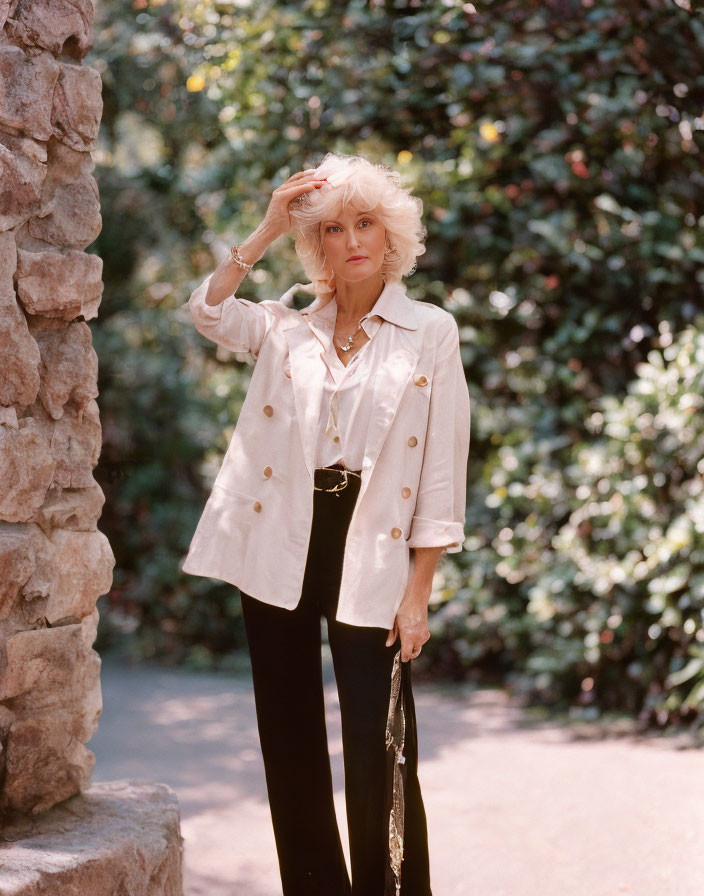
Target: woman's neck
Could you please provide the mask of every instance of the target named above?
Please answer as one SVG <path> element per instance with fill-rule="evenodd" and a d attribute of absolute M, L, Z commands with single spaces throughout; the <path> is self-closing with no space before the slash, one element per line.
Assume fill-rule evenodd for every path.
<path fill-rule="evenodd" d="M 337 319 L 343 322 L 357 321 L 372 309 L 384 288 L 385 284 L 382 280 L 369 282 L 363 281 L 352 288 L 350 284 L 342 284 L 342 291 L 338 285 L 334 295 L 337 305 Z"/>

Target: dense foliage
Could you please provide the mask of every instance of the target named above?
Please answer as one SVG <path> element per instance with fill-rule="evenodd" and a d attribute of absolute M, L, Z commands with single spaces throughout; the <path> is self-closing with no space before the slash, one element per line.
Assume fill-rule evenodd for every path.
<path fill-rule="evenodd" d="M 407 288 L 414 297 L 441 304 L 457 316 L 474 408 L 467 518 L 468 550 L 442 564 L 423 661 L 440 675 L 498 677 L 532 698 L 594 710 L 623 708 L 659 725 L 694 718 L 704 690 L 704 562 L 701 478 L 704 434 L 701 418 L 703 242 L 704 23 L 685 1 L 499 0 L 493 3 L 347 2 L 114 2 L 103 3 L 92 60 L 103 76 L 105 112 L 98 168 L 105 225 L 95 248 L 105 260 L 105 299 L 94 333 L 102 364 L 101 405 L 106 431 L 99 476 L 109 498 L 102 522 L 119 558 L 114 591 L 104 600 L 101 636 L 107 644 L 132 627 L 140 652 L 207 663 L 243 643 L 236 590 L 177 572 L 246 387 L 250 369 L 195 335 L 182 305 L 225 247 L 247 235 L 260 221 L 272 189 L 295 171 L 315 164 L 326 151 L 356 152 L 397 167 L 425 202 L 428 248 Z M 244 286 L 252 298 L 275 298 L 303 275 L 288 238 L 282 238 L 256 267 Z"/>

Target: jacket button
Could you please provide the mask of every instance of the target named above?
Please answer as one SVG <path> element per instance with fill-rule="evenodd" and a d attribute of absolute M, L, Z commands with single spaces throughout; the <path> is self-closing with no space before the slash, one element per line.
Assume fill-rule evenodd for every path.
<path fill-rule="evenodd" d="M 263 406 L 263 411 L 267 416 L 271 417 L 273 414 L 273 410 L 272 406 L 268 405 Z"/>
<path fill-rule="evenodd" d="M 267 478 L 271 477 L 273 471 L 272 470 L 271 466 L 266 466 L 263 472 L 263 475 Z"/>
<path fill-rule="evenodd" d="M 402 490 L 402 495 L 405 499 L 406 498 L 410 497 L 411 493 L 411 489 L 408 487 L 403 487 Z"/>
<path fill-rule="evenodd" d="M 333 437 L 333 442 L 337 443 L 340 441 L 340 437 L 336 435 L 336 436 Z"/>
<path fill-rule="evenodd" d="M 408 444 L 411 448 L 412 447 L 416 446 L 418 441 L 416 437 L 415 436 L 411 436 L 408 440 Z"/>
<path fill-rule="evenodd" d="M 414 383 L 419 386 L 423 386 L 427 384 L 429 379 L 424 375 L 416 375 L 414 378 Z"/>
<path fill-rule="evenodd" d="M 392 537 L 397 539 L 401 536 L 402 532 L 401 528 L 395 527 L 391 529 L 391 533 Z"/>
<path fill-rule="evenodd" d="M 255 501 L 252 506 L 253 506 L 253 508 L 256 512 L 260 512 L 262 508 L 262 506 L 260 502 L 259 501 Z"/>

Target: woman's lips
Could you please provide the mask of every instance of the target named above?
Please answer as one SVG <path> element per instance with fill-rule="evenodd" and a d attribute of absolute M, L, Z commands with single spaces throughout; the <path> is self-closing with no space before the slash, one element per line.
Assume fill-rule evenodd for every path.
<path fill-rule="evenodd" d="M 349 259 L 348 258 L 348 263 L 357 263 L 366 260 L 366 257 L 360 256 L 356 256 L 358 257 L 353 257 Z"/>

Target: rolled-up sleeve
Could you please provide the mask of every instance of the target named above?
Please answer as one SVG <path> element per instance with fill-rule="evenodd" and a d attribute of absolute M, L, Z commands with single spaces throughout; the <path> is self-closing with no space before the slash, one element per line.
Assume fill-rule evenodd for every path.
<path fill-rule="evenodd" d="M 454 553 L 462 550 L 466 511 L 466 489 L 470 436 L 470 399 L 459 346 L 459 331 L 454 318 L 450 318 L 440 337 L 434 366 L 429 407 L 429 417 L 417 501 L 407 544 L 409 548 L 444 547 L 443 553 Z"/>
<path fill-rule="evenodd" d="M 205 299 L 212 272 L 192 293 L 187 303 L 196 329 L 205 337 L 231 351 L 238 352 L 247 352 L 256 357 L 267 334 L 276 320 L 276 315 L 283 308 L 278 301 L 270 300 L 255 302 L 232 295 L 224 299 L 220 304 L 212 306 L 207 304 Z"/>

